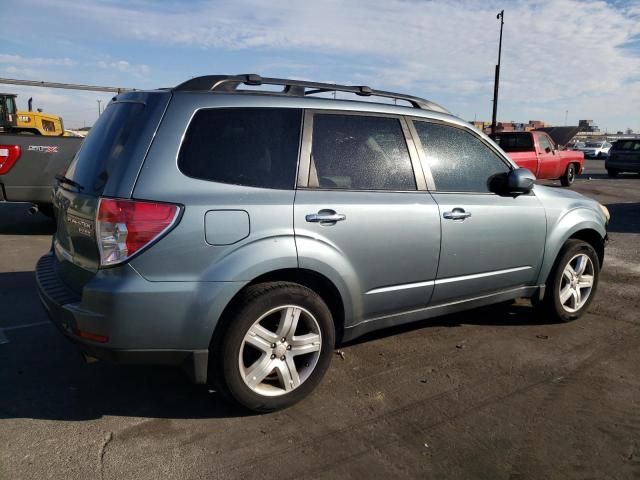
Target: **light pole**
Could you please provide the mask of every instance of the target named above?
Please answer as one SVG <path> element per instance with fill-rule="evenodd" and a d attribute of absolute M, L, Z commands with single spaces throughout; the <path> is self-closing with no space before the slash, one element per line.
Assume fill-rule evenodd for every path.
<path fill-rule="evenodd" d="M 501 56 L 502 36 L 504 21 L 504 10 L 502 10 L 498 13 L 496 18 L 501 20 L 500 27 L 499 47 L 498 58 L 498 62 L 495 68 L 494 90 L 493 107 L 492 121 L 491 128 L 491 133 L 494 134 L 496 128 L 497 106 L 498 98 L 499 82 L 500 68 Z"/>

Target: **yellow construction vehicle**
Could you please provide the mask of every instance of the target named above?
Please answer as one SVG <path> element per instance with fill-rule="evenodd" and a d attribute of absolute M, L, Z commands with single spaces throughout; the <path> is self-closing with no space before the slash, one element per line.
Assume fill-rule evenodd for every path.
<path fill-rule="evenodd" d="M 62 118 L 59 116 L 42 113 L 39 109 L 35 112 L 32 111 L 32 99 L 30 98 L 28 102 L 28 111 L 17 111 L 16 104 L 16 94 L 4 93 L 0 93 L 0 132 L 15 133 L 50 136 L 60 136 L 64 135 L 64 128 Z"/>

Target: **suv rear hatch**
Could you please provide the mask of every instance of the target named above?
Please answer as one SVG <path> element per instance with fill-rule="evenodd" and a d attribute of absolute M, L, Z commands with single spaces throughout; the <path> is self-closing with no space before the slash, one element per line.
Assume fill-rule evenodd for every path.
<path fill-rule="evenodd" d="M 627 166 L 636 168 L 640 167 L 640 139 L 630 139 L 626 140 L 622 139 L 614 142 L 609 152 L 609 163 L 614 163 L 618 165 Z"/>
<path fill-rule="evenodd" d="M 100 253 L 96 235 L 96 217 L 101 197 L 130 199 L 138 173 L 171 97 L 168 91 L 149 92 L 135 92 L 118 95 L 110 102 L 88 135 L 64 176 L 59 178 L 58 186 L 54 190 L 54 206 L 56 211 L 57 231 L 54 238 L 54 250 L 57 260 L 58 275 L 71 289 L 77 292 L 95 275 L 100 265 Z"/>

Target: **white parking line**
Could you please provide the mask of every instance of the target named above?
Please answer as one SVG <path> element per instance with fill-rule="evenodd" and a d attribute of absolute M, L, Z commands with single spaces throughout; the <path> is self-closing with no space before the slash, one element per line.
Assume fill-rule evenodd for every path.
<path fill-rule="evenodd" d="M 29 324 L 12 326 L 0 328 L 0 345 L 10 343 L 4 332 L 7 331 L 17 330 L 27 328 L 35 327 L 44 325 L 49 324 L 52 324 L 48 321 L 44 321 L 42 322 L 38 322 Z"/>

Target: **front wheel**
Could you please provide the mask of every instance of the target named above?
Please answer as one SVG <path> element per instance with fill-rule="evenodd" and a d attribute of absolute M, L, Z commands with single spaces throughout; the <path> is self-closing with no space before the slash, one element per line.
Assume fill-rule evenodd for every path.
<path fill-rule="evenodd" d="M 586 310 L 593 299 L 597 288 L 600 270 L 599 259 L 593 247 L 582 240 L 573 239 L 567 241 L 560 253 L 555 265 L 548 279 L 543 300 L 537 306 L 550 316 L 552 320 L 558 320 L 564 322 L 572 321 L 580 317 Z"/>
<path fill-rule="evenodd" d="M 299 401 L 307 395 L 318 385 L 329 366 L 335 342 L 335 330 L 331 312 L 320 296 L 308 288 L 298 284 L 286 282 L 270 282 L 249 287 L 235 303 L 236 307 L 228 318 L 228 323 L 217 352 L 217 380 L 229 396 L 248 409 L 258 412 L 266 412 L 285 408 Z"/>
<path fill-rule="evenodd" d="M 576 175 L 576 169 L 575 164 L 572 163 L 568 165 L 566 170 L 562 177 L 560 178 L 562 186 L 566 187 L 570 186 L 574 183 Z"/>

